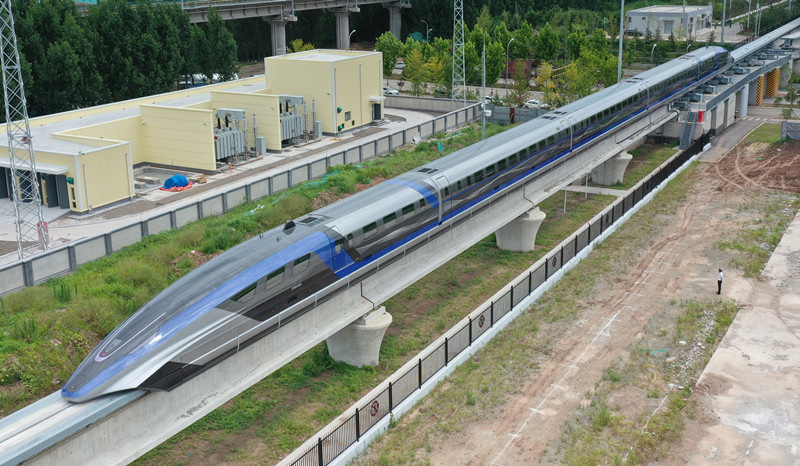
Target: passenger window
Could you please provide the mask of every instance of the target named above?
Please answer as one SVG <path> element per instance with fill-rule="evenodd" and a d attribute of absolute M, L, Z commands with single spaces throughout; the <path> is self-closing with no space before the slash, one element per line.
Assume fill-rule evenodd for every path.
<path fill-rule="evenodd" d="M 473 184 L 471 176 L 469 176 L 465 179 L 467 180 L 466 183 L 467 181 L 467 186 L 471 186 Z"/>
<path fill-rule="evenodd" d="M 391 227 L 392 226 L 396 223 L 396 219 L 397 217 L 395 213 L 391 213 L 393 214 L 388 215 L 383 218 L 383 223 L 385 228 Z"/>
<path fill-rule="evenodd" d="M 413 212 L 415 208 L 413 204 L 409 204 L 402 209 L 402 214 L 405 216 L 410 214 L 413 213 Z"/>
<path fill-rule="evenodd" d="M 449 196 L 450 192 L 450 190 L 449 186 L 448 186 L 444 188 L 444 194 L 445 196 Z"/>
<path fill-rule="evenodd" d="M 552 145 L 555 141 L 555 137 L 553 136 L 549 136 L 547 139 L 547 144 L 548 146 Z"/>
<path fill-rule="evenodd" d="M 497 164 L 498 171 L 502 171 L 505 170 L 506 166 L 506 161 L 504 160 L 500 160 Z"/>
<path fill-rule="evenodd" d="M 347 235 L 347 242 L 348 246 L 352 248 L 353 246 L 353 235 L 352 233 Z"/>
<path fill-rule="evenodd" d="M 266 287 L 268 289 L 273 287 L 277 285 L 282 281 L 285 269 L 286 268 L 282 267 L 272 272 L 267 276 Z"/>
<path fill-rule="evenodd" d="M 489 177 L 493 176 L 495 172 L 495 167 L 492 163 L 492 165 L 489 165 L 486 169 L 486 176 Z"/>
<path fill-rule="evenodd" d="M 426 199 L 423 199 L 419 201 L 419 207 L 421 208 L 425 208 L 426 201 L 424 200 Z"/>
<path fill-rule="evenodd" d="M 377 231 L 377 226 L 376 222 L 374 222 L 362 228 L 363 238 L 367 239 L 374 235 Z"/>
<path fill-rule="evenodd" d="M 337 254 L 341 253 L 345 240 L 344 238 L 340 238 L 335 241 L 335 251 Z"/>
<path fill-rule="evenodd" d="M 517 163 L 517 155 L 515 154 L 513 155 L 512 155 L 508 158 L 509 164 L 509 165 L 513 165 Z"/>
<path fill-rule="evenodd" d="M 306 254 L 306 255 L 299 258 L 294 261 L 293 268 L 293 276 L 299 275 L 307 270 L 310 263 L 310 254 Z"/>
<path fill-rule="evenodd" d="M 459 191 L 463 189 L 462 182 L 463 181 L 458 181 L 457 184 L 457 190 L 459 190 Z"/>
<path fill-rule="evenodd" d="M 256 287 L 257 283 L 253 283 L 244 289 L 239 292 L 231 298 L 234 301 L 242 303 L 245 303 L 251 300 L 255 295 Z"/>
<path fill-rule="evenodd" d="M 473 175 L 475 180 L 475 183 L 478 183 L 482 181 L 483 179 L 483 173 L 482 171 L 478 171 Z"/>

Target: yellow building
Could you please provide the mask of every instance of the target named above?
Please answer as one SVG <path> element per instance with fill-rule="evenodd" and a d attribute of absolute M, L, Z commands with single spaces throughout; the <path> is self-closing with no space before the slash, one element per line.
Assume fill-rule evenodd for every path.
<path fill-rule="evenodd" d="M 265 58 L 265 69 L 268 90 L 272 93 L 279 89 L 281 94 L 299 95 L 312 102 L 316 108 L 315 120 L 322 122 L 322 131 L 326 133 L 336 133 L 369 124 L 375 120 L 381 120 L 383 113 L 383 98 L 381 85 L 382 71 L 382 54 L 378 52 L 371 52 L 340 50 L 313 50 L 309 51 Z"/>
<path fill-rule="evenodd" d="M 144 165 L 210 173 L 222 166 L 270 151 L 279 152 L 284 146 L 314 130 L 335 133 L 367 124 L 382 117 L 381 53 L 320 50 L 267 59 L 267 79 L 262 76 L 195 88 L 31 119 L 31 133 L 37 169 L 40 175 L 43 204 L 83 212 L 134 197 L 140 181 L 134 178 L 134 169 Z M 0 141 L 0 198 L 11 195 L 7 135 L 2 133 Z"/>

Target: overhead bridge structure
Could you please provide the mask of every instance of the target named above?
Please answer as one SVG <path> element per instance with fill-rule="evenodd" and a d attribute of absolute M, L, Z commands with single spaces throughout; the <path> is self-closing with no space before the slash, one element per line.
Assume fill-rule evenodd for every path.
<path fill-rule="evenodd" d="M 320 342 L 336 334 L 398 292 L 435 269 L 478 241 L 534 208 L 540 202 L 676 118 L 679 112 L 670 105 L 663 105 L 640 114 L 564 157 L 527 177 L 505 186 L 496 193 L 458 213 L 438 227 L 418 236 L 348 277 L 283 311 L 294 318 L 261 339 L 168 392 L 133 391 L 105 396 L 85 403 L 73 404 L 54 394 L 0 421 L 0 464 L 17 464 L 24 461 L 33 464 L 123 464 L 133 460 L 199 419 Z M 752 49 L 768 47 L 777 38 L 800 25 L 799 20 L 754 44 Z M 745 50 L 735 59 L 743 60 L 758 50 Z M 492 144 L 491 138 L 482 144 Z"/>
<path fill-rule="evenodd" d="M 166 0 L 158 3 L 170 3 L 179 4 L 188 15 L 191 23 L 199 23 L 208 21 L 208 12 L 212 7 L 225 20 L 233 20 L 251 18 L 260 18 L 270 23 L 273 56 L 287 53 L 285 30 L 286 24 L 297 20 L 295 12 L 325 9 L 334 13 L 336 18 L 337 49 L 350 49 L 349 14 L 360 12 L 360 6 L 371 4 L 380 4 L 388 10 L 390 30 L 399 40 L 401 32 L 401 9 L 411 7 L 410 0 L 233 0 Z M 91 4 L 83 7 L 90 8 Z"/>

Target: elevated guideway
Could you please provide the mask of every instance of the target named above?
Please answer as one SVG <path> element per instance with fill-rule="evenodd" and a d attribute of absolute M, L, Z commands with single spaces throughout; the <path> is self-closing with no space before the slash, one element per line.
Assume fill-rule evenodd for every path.
<path fill-rule="evenodd" d="M 543 200 L 621 152 L 677 116 L 678 112 L 669 107 L 663 107 L 640 116 L 623 128 L 607 133 L 604 138 L 582 148 L 571 157 L 525 181 L 521 181 L 423 236 L 417 238 L 400 250 L 375 262 L 360 272 L 297 304 L 295 308 L 310 310 L 288 322 L 282 323 L 279 329 L 170 392 L 135 392 L 102 398 L 93 402 L 75 405 L 64 402 L 57 393 L 0 421 L 0 464 L 15 464 L 24 460 L 34 464 L 123 464 L 133 460 L 202 417 L 317 344 L 335 334 L 391 297 L 478 241 L 530 210 Z M 329 298 L 321 297 L 335 290 Z"/>

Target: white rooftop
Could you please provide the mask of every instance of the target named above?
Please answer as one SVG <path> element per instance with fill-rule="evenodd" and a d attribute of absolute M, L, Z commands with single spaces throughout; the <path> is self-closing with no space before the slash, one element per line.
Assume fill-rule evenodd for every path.
<path fill-rule="evenodd" d="M 103 105 L 94 108 L 101 109 L 106 106 L 110 109 L 106 112 L 89 113 L 82 109 L 62 113 L 61 115 L 75 114 L 75 118 L 68 118 L 47 124 L 47 117 L 35 118 L 30 119 L 30 127 L 32 139 L 32 147 L 36 150 L 72 155 L 97 149 L 97 146 L 53 138 L 53 134 L 61 132 L 109 122 L 140 115 L 140 105 L 146 105 L 151 104 L 172 107 L 183 107 L 211 100 L 210 91 L 215 90 L 222 90 L 228 92 L 240 92 L 245 93 L 265 89 L 267 84 L 264 79 L 258 80 L 248 80 L 248 84 L 221 89 L 213 85 L 203 87 L 208 92 L 197 92 L 198 88 L 194 88 L 157 95 L 160 97 L 174 95 L 172 99 L 151 101 L 146 98 L 139 98 L 128 101 L 130 105 L 119 108 L 119 103 Z M 0 132 L 0 145 L 8 146 L 7 132 Z"/>
<path fill-rule="evenodd" d="M 711 7 L 707 5 L 703 6 L 692 6 L 688 5 L 684 6 L 680 5 L 655 5 L 651 6 L 628 11 L 628 13 L 644 14 L 673 13 L 671 14 L 680 13 L 689 13 L 689 14 L 703 10 L 710 9 Z"/>
<path fill-rule="evenodd" d="M 269 58 L 289 60 L 314 61 L 323 62 L 333 62 L 346 60 L 357 57 L 373 54 L 378 52 L 364 51 L 350 51 L 317 49 L 312 51 L 294 53 Z"/>

